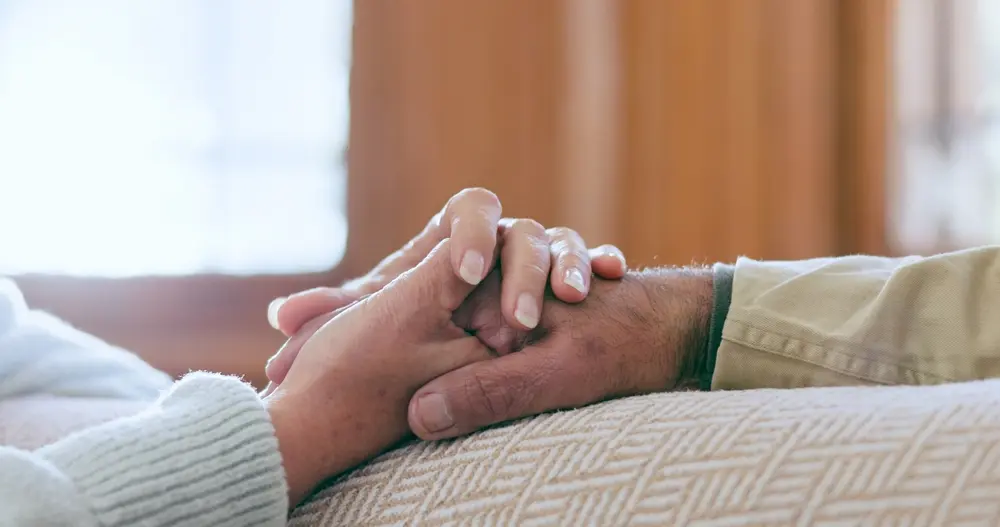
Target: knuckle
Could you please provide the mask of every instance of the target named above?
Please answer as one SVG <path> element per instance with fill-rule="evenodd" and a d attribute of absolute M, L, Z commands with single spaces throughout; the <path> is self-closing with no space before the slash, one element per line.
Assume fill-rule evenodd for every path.
<path fill-rule="evenodd" d="M 562 226 L 547 229 L 547 234 L 553 239 L 574 239 L 578 237 L 578 235 L 575 230 Z"/>
<path fill-rule="evenodd" d="M 581 267 L 590 260 L 588 255 L 583 251 L 575 249 L 565 249 L 556 253 L 558 266 L 565 268 L 572 267 Z"/>
<path fill-rule="evenodd" d="M 528 219 L 516 219 L 513 223 L 511 228 L 505 234 L 505 244 L 503 258 L 505 263 L 517 276 L 525 279 L 544 282 L 547 278 L 551 263 L 551 258 L 548 240 L 544 230 L 538 222 Z"/>
<path fill-rule="evenodd" d="M 548 250 L 546 244 L 532 241 L 519 249 L 505 256 L 505 265 L 508 265 L 510 269 L 519 274 L 527 275 L 545 281 L 551 266 L 551 258 Z"/>
<path fill-rule="evenodd" d="M 358 302 L 354 314 L 361 320 L 370 320 L 379 327 L 400 329 L 406 321 L 410 318 L 413 307 L 413 302 L 406 302 L 401 305 L 390 305 L 381 293 L 370 295 Z M 406 291 L 402 288 L 397 288 L 402 293 L 413 293 L 410 295 L 404 295 L 412 297 L 419 293 L 419 289 L 423 284 L 417 284 L 418 292 Z"/>
<path fill-rule="evenodd" d="M 551 241 L 551 250 L 555 253 L 563 253 L 568 251 L 581 252 L 586 250 L 584 242 L 578 233 L 571 229 L 564 227 L 558 227 L 547 230 Z"/>
<path fill-rule="evenodd" d="M 535 262 L 527 262 L 517 268 L 520 275 L 529 280 L 528 285 L 537 282 L 543 284 L 548 280 L 549 269 L 542 266 Z"/>
<path fill-rule="evenodd" d="M 533 219 L 527 218 L 519 218 L 514 220 L 513 219 L 511 230 L 524 234 L 533 238 L 544 239 L 548 237 L 544 228 L 540 223 Z"/>
<path fill-rule="evenodd" d="M 480 206 L 490 207 L 494 207 L 499 210 L 501 206 L 500 201 L 496 194 L 489 190 L 481 187 L 465 188 L 452 198 L 451 202 L 469 202 L 474 203 Z"/>
<path fill-rule="evenodd" d="M 519 219 L 514 222 L 513 227 L 505 233 L 505 241 L 512 244 L 518 252 L 526 250 L 527 254 L 520 253 L 526 258 L 531 258 L 540 262 L 544 259 L 548 264 L 550 250 L 548 237 L 543 228 L 536 221 L 527 219 Z"/>
<path fill-rule="evenodd" d="M 462 232 L 468 226 L 474 228 L 485 223 L 496 222 L 502 211 L 500 202 L 496 195 L 490 191 L 482 188 L 469 188 L 461 191 L 448 200 L 440 216 L 436 221 L 439 226 L 435 232 L 454 235 L 456 231 Z"/>
<path fill-rule="evenodd" d="M 525 393 L 526 385 L 519 376 L 507 374 L 493 369 L 479 372 L 470 377 L 465 387 L 467 400 L 471 403 L 473 412 L 486 418 L 492 422 L 508 419 L 518 416 L 523 410 L 522 399 L 519 394 Z"/>

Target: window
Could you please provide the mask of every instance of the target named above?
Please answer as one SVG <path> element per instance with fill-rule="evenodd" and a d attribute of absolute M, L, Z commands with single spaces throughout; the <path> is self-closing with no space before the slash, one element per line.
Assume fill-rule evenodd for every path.
<path fill-rule="evenodd" d="M 900 250 L 907 252 L 932 252 L 1000 241 L 1000 68 L 1000 3 L 993 0 L 928 0 L 898 2 L 896 57 L 897 132 L 899 151 L 898 199 L 893 208 L 895 235 Z"/>
<path fill-rule="evenodd" d="M 0 0 L 0 274 L 41 273 L 114 277 L 139 275 L 234 274 L 287 274 L 326 270 L 340 261 L 346 242 L 344 158 L 348 124 L 348 87 L 351 2 L 322 0 L 140 0 Z"/>

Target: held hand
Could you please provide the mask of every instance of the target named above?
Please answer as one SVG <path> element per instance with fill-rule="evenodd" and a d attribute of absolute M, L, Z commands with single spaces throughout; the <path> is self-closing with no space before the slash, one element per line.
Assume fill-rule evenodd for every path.
<path fill-rule="evenodd" d="M 293 363 L 300 347 L 316 330 L 356 300 L 354 296 L 345 296 L 344 289 L 324 288 L 299 293 L 288 298 L 281 311 L 287 326 L 298 329 L 268 362 L 265 370 L 270 382 L 263 394 L 268 394 L 283 381 L 286 373 Z M 523 254 L 541 255 L 538 251 L 524 249 L 535 243 L 525 230 L 501 227 L 500 234 L 504 240 L 501 248 L 503 287 L 495 291 L 498 313 L 506 322 L 504 327 L 514 330 L 525 330 L 537 326 L 537 320 L 529 326 L 518 321 L 515 295 L 524 276 L 543 276 L 538 271 L 540 263 L 517 264 Z M 553 261 L 573 259 L 586 268 L 587 288 L 589 293 L 590 264 L 604 272 L 598 276 L 612 280 L 624 277 L 625 259 L 615 246 L 603 246 L 589 251 L 593 258 L 586 261 L 577 257 L 588 252 L 582 240 L 576 232 L 569 229 L 549 229 L 553 234 L 549 243 Z M 551 292 L 555 298 L 566 301 L 566 297 L 571 297 L 570 303 L 580 301 L 579 292 L 563 283 L 552 281 Z M 507 342 L 494 335 L 489 343 L 494 350 L 501 351 L 513 345 L 514 331 L 505 331 L 498 334 L 509 336 Z M 545 295 L 543 283 L 542 289 L 532 294 L 531 302 L 541 306 Z M 566 290 L 574 291 L 574 295 L 566 294 Z M 559 297 L 559 290 L 563 290 L 563 296 Z M 370 287 L 375 281 L 367 281 Z M 506 316 L 513 311 L 515 316 Z"/>
<path fill-rule="evenodd" d="M 451 321 L 454 312 L 474 287 L 452 274 L 449 258 L 451 243 L 446 240 L 433 249 L 424 261 L 375 293 L 345 309 L 318 329 L 303 345 L 298 357 L 282 384 L 266 400 L 277 433 L 294 504 L 323 479 L 348 469 L 374 456 L 409 434 L 406 415 L 408 402 L 419 387 L 448 371 L 492 357 L 489 350 L 476 338 L 468 334 Z"/>
<path fill-rule="evenodd" d="M 482 263 L 492 256 L 498 242 L 503 246 L 504 299 L 503 314 L 512 326 L 533 327 L 533 306 L 540 306 L 549 281 L 556 298 L 566 302 L 579 302 L 587 296 L 592 272 L 606 279 L 622 278 L 626 269 L 624 256 L 617 247 L 606 245 L 589 250 L 575 231 L 565 228 L 545 229 L 534 220 L 501 218 L 501 205 L 494 193 L 484 189 L 475 188 L 463 190 L 451 198 L 440 212 L 431 219 L 422 232 L 397 251 L 384 259 L 366 275 L 337 287 L 316 288 L 273 301 L 268 310 L 269 322 L 287 336 L 295 335 L 305 323 L 320 315 L 334 311 L 380 289 L 397 276 L 420 262 L 436 244 L 447 237 L 452 239 L 450 261 L 455 273 L 471 284 L 478 284 L 487 273 Z M 526 303 L 518 314 L 519 301 L 522 297 Z"/>
<path fill-rule="evenodd" d="M 339 288 L 319 288 L 296 294 L 272 304 L 268 311 L 273 324 L 291 338 L 267 364 L 266 373 L 271 383 L 264 393 L 268 393 L 281 383 L 288 369 L 294 361 L 299 345 L 340 309 L 378 290 L 391 280 L 420 261 L 435 244 L 450 236 L 452 240 L 450 260 L 457 275 L 472 283 L 469 273 L 462 271 L 463 256 L 487 249 L 492 255 L 499 237 L 501 250 L 503 283 L 501 294 L 501 313 L 511 328 L 530 329 L 537 325 L 548 278 L 555 298 L 567 302 L 581 302 L 589 291 L 592 271 L 607 279 L 621 279 L 626 269 L 624 256 L 615 246 L 607 245 L 588 250 L 580 235 L 568 228 L 545 229 L 532 220 L 493 219 L 500 217 L 500 206 L 494 194 L 482 189 L 467 189 L 454 196 L 418 236 L 384 260 L 364 277 L 352 281 Z"/>
<path fill-rule="evenodd" d="M 496 272 L 486 279 L 454 316 L 457 324 L 476 335 L 503 356 L 495 359 L 471 364 L 443 375 L 422 387 L 410 402 L 408 421 L 414 433 L 425 440 L 459 436 L 492 424 L 557 409 L 574 408 L 615 397 L 664 391 L 692 382 L 702 367 L 712 301 L 712 271 L 707 270 L 664 270 L 630 273 L 621 281 L 595 281 L 588 300 L 576 305 L 548 302 L 539 328 L 526 332 L 509 328 L 498 314 L 496 298 L 502 281 Z M 513 340 L 514 346 L 501 346 Z"/>

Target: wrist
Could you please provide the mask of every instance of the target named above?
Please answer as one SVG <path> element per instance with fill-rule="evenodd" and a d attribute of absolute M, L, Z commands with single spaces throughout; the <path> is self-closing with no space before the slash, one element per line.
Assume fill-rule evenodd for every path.
<path fill-rule="evenodd" d="M 628 273 L 628 278 L 640 284 L 647 301 L 649 321 L 655 334 L 657 350 L 672 357 L 666 377 L 665 390 L 697 386 L 710 366 L 707 352 L 713 303 L 713 273 L 711 268 L 701 267 L 663 268 Z"/>
<path fill-rule="evenodd" d="M 264 399 L 277 439 L 289 495 L 289 507 L 293 507 L 305 498 L 326 476 L 324 466 L 322 442 L 311 436 L 312 428 L 305 420 L 297 407 L 296 401 L 289 399 L 286 393 L 279 388 L 276 392 Z"/>
<path fill-rule="evenodd" d="M 284 383 L 265 399 L 279 445 L 289 491 L 289 502 L 293 507 L 323 481 L 347 471 L 376 456 L 405 437 L 409 430 L 406 419 L 407 403 L 411 395 L 385 395 L 382 390 L 372 393 L 364 386 L 345 379 L 343 383 L 320 394 L 306 391 L 286 390 Z M 400 401 L 389 412 L 382 398 Z"/>

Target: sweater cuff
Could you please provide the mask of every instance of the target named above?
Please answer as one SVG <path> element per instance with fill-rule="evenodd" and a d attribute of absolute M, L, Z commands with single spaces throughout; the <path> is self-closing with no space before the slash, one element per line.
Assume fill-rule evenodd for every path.
<path fill-rule="evenodd" d="M 711 389 L 715 369 L 717 353 L 721 344 L 723 329 L 728 313 L 731 301 L 735 267 L 727 264 L 718 263 L 713 266 L 713 307 L 710 320 L 709 332 L 706 344 L 705 367 L 700 383 L 701 389 L 707 391 Z"/>
<path fill-rule="evenodd" d="M 191 373 L 164 393 L 154 406 L 135 416 L 118 420 L 74 434 L 37 452 L 67 475 L 102 525 L 142 525 L 153 526 L 187 524 L 230 526 L 255 525 L 285 525 L 288 507 L 287 490 L 276 437 L 267 411 L 259 397 L 250 386 L 235 378 L 205 373 Z"/>

